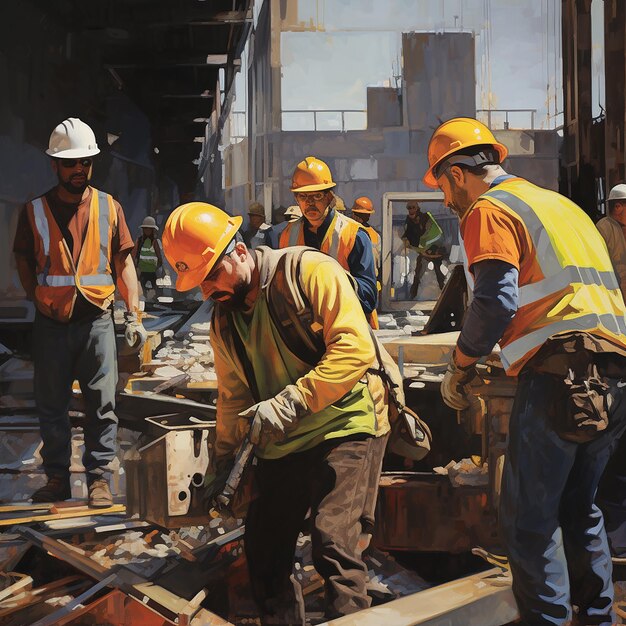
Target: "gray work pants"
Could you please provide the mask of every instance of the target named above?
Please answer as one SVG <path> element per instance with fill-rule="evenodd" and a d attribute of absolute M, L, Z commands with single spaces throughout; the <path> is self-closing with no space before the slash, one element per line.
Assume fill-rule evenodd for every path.
<path fill-rule="evenodd" d="M 43 441 L 42 454 L 44 470 L 48 476 L 69 476 L 71 453 L 71 427 L 68 413 L 74 379 L 79 381 L 86 408 L 86 418 L 83 426 L 85 446 L 83 461 L 89 483 L 98 476 L 108 476 L 109 465 L 116 453 L 117 419 L 115 412 L 115 394 L 117 379 L 117 365 L 114 326 L 111 311 L 104 311 L 97 317 L 63 323 L 51 319 L 37 312 L 34 323 L 33 344 L 35 399 L 39 415 L 41 435 Z"/>

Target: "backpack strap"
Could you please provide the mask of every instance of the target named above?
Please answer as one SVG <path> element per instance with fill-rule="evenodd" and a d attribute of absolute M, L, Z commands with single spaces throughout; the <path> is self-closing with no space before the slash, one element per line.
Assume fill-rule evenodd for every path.
<path fill-rule="evenodd" d="M 309 301 L 303 290 L 300 277 L 302 255 L 313 248 L 303 248 L 298 251 L 296 259 L 291 263 L 287 263 L 288 254 L 281 255 L 276 270 L 269 286 L 264 292 L 267 301 L 270 317 L 283 342 L 295 356 L 313 367 L 320 361 L 326 351 L 326 346 L 320 333 L 313 330 L 313 312 Z"/>

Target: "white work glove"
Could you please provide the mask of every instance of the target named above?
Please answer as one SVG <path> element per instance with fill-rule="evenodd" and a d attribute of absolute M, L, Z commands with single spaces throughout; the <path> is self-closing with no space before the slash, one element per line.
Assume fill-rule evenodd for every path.
<path fill-rule="evenodd" d="M 287 433 L 295 429 L 299 420 L 308 409 L 300 393 L 295 385 L 288 385 L 285 389 L 272 398 L 259 402 L 238 415 L 251 420 L 249 433 L 250 441 L 255 445 L 265 446 L 269 443 L 284 439 Z"/>
<path fill-rule="evenodd" d="M 462 410 L 467 409 L 470 405 L 469 397 L 471 392 L 468 386 L 471 381 L 477 374 L 474 364 L 467 367 L 462 368 L 456 364 L 454 351 L 441 385 L 441 395 L 446 405 L 455 410 Z"/>
<path fill-rule="evenodd" d="M 128 346 L 134 351 L 139 352 L 147 339 L 147 332 L 141 322 L 138 312 L 135 311 L 131 312 L 124 312 L 125 328 L 125 339 Z"/>

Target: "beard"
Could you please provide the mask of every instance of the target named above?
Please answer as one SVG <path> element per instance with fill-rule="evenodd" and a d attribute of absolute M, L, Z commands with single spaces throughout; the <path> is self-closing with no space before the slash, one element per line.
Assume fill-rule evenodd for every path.
<path fill-rule="evenodd" d="M 248 286 L 244 280 L 241 281 L 235 285 L 232 294 L 227 294 L 224 292 L 219 292 L 212 294 L 212 297 L 220 307 L 227 311 L 235 311 L 244 310 L 246 307 L 245 301 L 249 290 Z M 228 299 L 222 300 L 217 300 L 222 296 L 229 295 Z"/>
<path fill-rule="evenodd" d="M 473 203 L 467 190 L 456 188 L 454 194 L 453 199 L 448 204 L 448 208 L 461 219 Z"/>
<path fill-rule="evenodd" d="M 89 183 L 89 181 L 87 177 L 71 177 L 68 181 L 64 181 L 59 178 L 59 182 L 62 187 L 71 194 L 78 195 L 83 193 L 87 187 Z M 81 178 L 81 182 L 78 184 L 72 181 L 76 181 L 77 178 Z"/>

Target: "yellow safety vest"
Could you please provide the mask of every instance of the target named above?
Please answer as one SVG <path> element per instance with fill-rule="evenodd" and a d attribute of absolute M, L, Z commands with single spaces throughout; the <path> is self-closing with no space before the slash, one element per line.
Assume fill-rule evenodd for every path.
<path fill-rule="evenodd" d="M 35 238 L 35 252 L 37 279 L 35 294 L 37 308 L 45 315 L 58 321 L 68 321 L 71 317 L 78 290 L 89 302 L 105 310 L 113 300 L 115 287 L 111 269 L 111 244 L 113 228 L 116 223 L 117 215 L 111 196 L 92 187 L 88 223 L 78 262 L 74 263 L 72 254 L 44 197 L 37 198 L 27 205 L 27 213 Z"/>
<path fill-rule="evenodd" d="M 515 376 L 548 338 L 558 334 L 576 331 L 586 332 L 609 340 L 621 347 L 626 347 L 626 309 L 604 241 L 591 220 L 579 207 L 562 195 L 535 185 L 523 179 L 508 179 L 485 193 L 477 200 L 486 199 L 505 212 L 520 220 L 532 244 L 530 253 L 520 258 L 519 287 L 519 308 L 500 341 L 502 362 L 508 374 Z"/>

